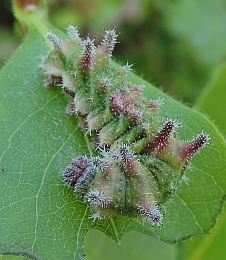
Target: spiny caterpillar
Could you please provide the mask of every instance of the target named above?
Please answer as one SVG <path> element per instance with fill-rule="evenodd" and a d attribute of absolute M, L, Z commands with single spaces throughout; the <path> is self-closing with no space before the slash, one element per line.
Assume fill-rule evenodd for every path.
<path fill-rule="evenodd" d="M 90 135 L 90 143 L 95 156 L 80 155 L 73 159 L 63 172 L 63 181 L 69 186 L 73 186 L 76 196 L 88 203 L 94 219 L 111 218 L 119 214 L 131 217 L 141 217 L 151 222 L 153 226 L 162 224 L 163 216 L 162 210 L 164 205 L 179 187 L 188 162 L 197 151 L 208 143 L 209 136 L 202 131 L 197 137 L 190 141 L 183 141 L 176 139 L 176 132 L 180 125 L 177 119 L 161 118 L 158 113 L 163 102 L 160 98 L 156 100 L 148 100 L 141 95 L 143 86 L 135 85 L 127 80 L 127 75 L 131 68 L 128 64 L 120 67 L 111 62 L 112 52 L 117 41 L 117 35 L 115 30 L 105 30 L 105 34 L 100 45 L 96 47 L 93 40 L 80 38 L 77 28 L 70 25 L 67 29 L 68 39 L 60 40 L 54 33 L 47 33 L 46 38 L 53 44 L 54 48 L 44 60 L 41 67 L 45 77 L 45 87 L 52 87 L 58 84 L 71 99 L 65 111 L 72 116 L 76 116 L 80 118 L 79 126 Z"/>

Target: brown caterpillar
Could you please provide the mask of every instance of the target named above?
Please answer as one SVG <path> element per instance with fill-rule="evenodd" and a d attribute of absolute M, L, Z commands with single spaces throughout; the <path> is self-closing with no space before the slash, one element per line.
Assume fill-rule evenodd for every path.
<path fill-rule="evenodd" d="M 141 95 L 143 86 L 135 85 L 127 80 L 127 73 L 131 70 L 131 66 L 127 65 L 119 67 L 111 62 L 112 52 L 117 41 L 117 35 L 115 30 L 106 30 L 102 42 L 97 48 L 94 44 L 94 40 L 80 38 L 76 27 L 70 26 L 66 28 L 69 38 L 61 41 L 54 33 L 49 33 L 45 36 L 53 43 L 54 48 L 44 60 L 41 67 L 46 79 L 45 86 L 49 88 L 59 84 L 65 93 L 69 95 L 71 99 L 66 109 L 67 113 L 72 116 L 80 117 L 80 127 L 89 133 L 93 150 L 99 154 L 95 156 L 80 155 L 73 159 L 63 173 L 63 181 L 69 186 L 73 186 L 75 194 L 89 204 L 90 209 L 93 213 L 92 218 L 111 218 L 118 214 L 134 217 L 142 217 L 154 224 L 161 225 L 163 217 L 162 207 L 179 187 L 185 169 L 188 162 L 199 149 L 207 144 L 209 136 L 202 131 L 195 139 L 186 142 L 176 139 L 175 135 L 179 126 L 177 119 L 161 118 L 158 112 L 164 100 L 159 99 L 149 101 Z"/>

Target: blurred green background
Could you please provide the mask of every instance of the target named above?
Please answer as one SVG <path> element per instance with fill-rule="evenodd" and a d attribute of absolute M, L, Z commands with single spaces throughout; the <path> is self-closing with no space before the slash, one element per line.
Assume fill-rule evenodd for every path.
<path fill-rule="evenodd" d="M 129 61 L 136 73 L 167 92 L 184 102 L 192 104 L 200 94 L 210 78 L 212 70 L 217 66 L 226 60 L 226 0 L 155 0 L 116 0 L 112 1 L 96 0 L 47 0 L 49 7 L 49 19 L 54 26 L 64 29 L 68 24 L 79 25 L 82 36 L 90 33 L 91 37 L 97 36 L 96 43 L 100 41 L 104 28 L 108 29 L 116 26 L 118 32 L 120 32 L 119 41 L 114 54 L 115 59 L 121 63 L 125 63 Z M 7 59 L 17 47 L 22 37 L 18 24 L 14 20 L 12 14 L 9 0 L 1 0 L 0 7 L 0 66 L 2 66 Z"/>
<path fill-rule="evenodd" d="M 135 73 L 184 103 L 192 106 L 206 93 L 204 89 L 212 77 L 213 72 L 225 64 L 226 58 L 226 0 L 114 0 L 110 1 L 98 0 L 47 0 L 49 7 L 49 19 L 53 25 L 61 29 L 66 28 L 68 24 L 79 25 L 81 35 L 85 37 L 89 33 L 91 37 L 97 36 L 95 43 L 100 42 L 104 29 L 116 27 L 117 32 L 121 32 L 118 39 L 120 43 L 116 47 L 114 54 L 114 59 L 121 64 L 128 62 L 133 65 Z M 183 244 L 175 245 L 168 245 L 139 233 L 126 235 L 119 246 L 108 237 L 93 229 L 87 236 L 85 250 L 88 260 L 135 259 L 145 260 L 150 259 L 160 260 L 183 259 L 193 260 L 193 257 L 184 257 L 189 250 L 189 245 L 186 250 Z M 18 24 L 14 19 L 11 10 L 10 0 L 1 0 L 0 7 L 0 69 L 18 47 L 23 37 Z M 0 256 L 0 260 L 16 260 L 25 258 L 10 256 Z M 212 259 L 226 259 L 226 252 L 224 251 Z M 225 95 L 226 86 L 224 82 L 221 95 Z M 190 245 L 191 251 L 195 248 Z M 223 126 L 220 130 L 226 130 Z M 217 121 L 218 125 L 222 125 Z"/>

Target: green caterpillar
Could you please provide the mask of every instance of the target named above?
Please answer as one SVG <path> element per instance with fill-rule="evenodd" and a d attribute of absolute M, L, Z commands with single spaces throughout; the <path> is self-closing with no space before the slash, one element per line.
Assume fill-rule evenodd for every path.
<path fill-rule="evenodd" d="M 156 223 L 160 227 L 163 219 L 162 207 L 170 198 L 179 187 L 187 164 L 193 155 L 202 147 L 208 143 L 209 136 L 202 131 L 194 140 L 184 142 L 176 139 L 175 135 L 179 126 L 177 119 L 160 118 L 158 112 L 164 100 L 159 99 L 149 101 L 141 95 L 143 86 L 135 85 L 127 80 L 127 73 L 131 70 L 131 66 L 127 65 L 121 67 L 114 65 L 111 60 L 114 47 L 117 42 L 117 35 L 115 29 L 106 31 L 100 46 L 96 47 L 93 40 L 80 38 L 77 28 L 70 25 L 66 30 L 69 38 L 61 41 L 55 34 L 51 33 L 46 34 L 47 39 L 53 43 L 54 48 L 44 60 L 41 66 L 45 79 L 45 87 L 51 87 L 58 85 L 62 86 L 63 91 L 72 98 L 66 108 L 67 114 L 80 118 L 79 126 L 90 134 L 92 149 L 99 154 L 95 156 L 89 156 L 81 155 L 73 159 L 63 173 L 63 181 L 69 186 L 73 186 L 75 194 L 89 204 L 93 219 L 111 218 L 118 214 L 134 217 L 141 217 L 151 222 L 153 227 Z"/>

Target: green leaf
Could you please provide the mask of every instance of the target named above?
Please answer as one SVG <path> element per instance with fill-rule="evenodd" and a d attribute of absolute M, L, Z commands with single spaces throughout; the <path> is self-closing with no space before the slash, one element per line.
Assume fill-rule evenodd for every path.
<path fill-rule="evenodd" d="M 226 94 L 225 90 L 226 86 L 226 64 L 225 64 L 220 67 L 221 68 L 216 69 L 209 84 L 208 85 L 204 90 L 199 99 L 196 101 L 195 106 L 201 109 L 204 113 L 208 114 L 208 115 L 220 129 L 225 131 L 226 129 L 226 116 L 224 112 L 226 108 L 225 99 L 226 101 Z"/>
<path fill-rule="evenodd" d="M 148 98 L 165 97 L 166 103 L 161 110 L 161 115 L 173 118 L 179 116 L 179 120 L 184 122 L 178 134 L 180 139 L 191 139 L 204 125 L 206 133 L 214 137 L 211 144 L 192 159 L 192 169 L 186 170 L 186 175 L 190 180 L 189 184 L 182 183 L 180 190 L 174 195 L 171 203 L 167 205 L 164 227 L 160 229 L 156 227 L 152 229 L 150 223 L 144 223 L 142 219 L 134 219 L 122 216 L 118 216 L 109 220 L 100 220 L 94 223 L 89 217 L 91 213 L 85 203 L 74 197 L 73 190 L 63 186 L 61 172 L 75 155 L 88 153 L 87 138 L 77 125 L 77 120 L 66 115 L 65 110 L 68 98 L 62 94 L 60 89 L 47 89 L 43 87 L 43 77 L 39 67 L 41 57 L 50 51 L 50 46 L 42 37 L 49 27 L 40 20 L 41 26 L 33 27 L 24 42 L 0 73 L 1 86 L 0 91 L 1 120 L 0 129 L 1 142 L 0 151 L 0 164 L 2 171 L 0 175 L 0 253 L 15 253 L 24 254 L 37 259 L 79 259 L 83 257 L 83 245 L 86 234 L 91 228 L 99 229 L 118 242 L 124 234 L 130 231 L 138 231 L 170 243 L 186 239 L 190 237 L 205 233 L 214 225 L 221 208 L 226 189 L 225 167 L 226 153 L 226 145 L 224 140 L 213 124 L 199 112 L 186 107 L 174 100 L 133 74 L 129 74 L 129 81 L 140 84 L 147 83 L 143 94 Z"/>
<path fill-rule="evenodd" d="M 207 63 L 212 66 L 216 65 L 224 59 L 226 49 L 225 42 L 226 41 L 225 26 L 226 13 L 225 8 L 225 0 L 218 0 L 214 1 L 210 0 L 206 0 L 205 2 L 193 0 L 188 1 L 184 0 L 179 1 L 159 1 L 158 4 L 160 4 L 161 10 L 165 15 L 167 29 L 177 36 L 192 44 L 195 50 L 197 56 Z"/>
<path fill-rule="evenodd" d="M 123 260 L 127 259 L 134 260 L 140 259 L 145 260 L 161 260 L 165 259 L 170 260 L 175 260 L 178 253 L 178 247 L 174 245 L 171 245 L 155 239 L 155 238 L 136 232 L 131 232 L 124 235 L 122 239 L 122 243 L 118 244 L 114 241 L 99 231 L 95 230 L 91 230 L 87 235 L 85 242 L 85 248 L 86 260 L 92 260 L 96 259 L 101 260 Z M 95 240 L 95 246 L 93 245 Z"/>
<path fill-rule="evenodd" d="M 215 71 L 212 78 L 210 82 L 207 86 L 198 100 L 197 100 L 195 105 L 210 116 L 211 119 L 218 125 L 221 130 L 225 133 L 226 129 L 226 117 L 224 111 L 226 111 L 226 102 L 225 104 L 226 96 L 225 88 L 226 86 L 226 64 L 224 64 Z M 225 259 L 226 251 L 225 247 L 226 235 L 226 213 L 225 208 L 223 214 L 221 214 L 217 223 L 215 227 L 211 230 L 210 234 L 204 236 L 198 237 L 186 243 L 186 255 L 188 260 L 196 259 L 197 260 L 211 260 L 217 258 L 219 260 Z"/>

